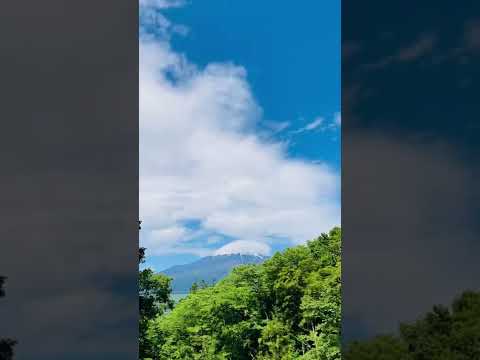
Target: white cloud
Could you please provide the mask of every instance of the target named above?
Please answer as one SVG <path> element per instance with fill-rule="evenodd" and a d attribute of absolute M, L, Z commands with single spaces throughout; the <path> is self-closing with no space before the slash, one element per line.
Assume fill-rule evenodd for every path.
<path fill-rule="evenodd" d="M 320 127 L 324 122 L 324 118 L 322 117 L 316 117 L 313 121 L 309 123 L 305 126 L 294 131 L 292 132 L 295 134 L 301 133 L 307 131 L 311 131 L 316 129 Z"/>
<path fill-rule="evenodd" d="M 304 129 L 308 131 L 311 130 L 313 130 L 317 128 L 321 125 L 323 124 L 324 120 L 322 117 L 317 117 L 315 120 L 310 123 L 306 125 Z"/>
<path fill-rule="evenodd" d="M 325 165 L 290 159 L 285 144 L 264 141 L 254 132 L 255 126 L 262 116 L 261 108 L 256 103 L 247 80 L 245 68 L 226 63 L 212 63 L 203 68 L 199 68 L 171 49 L 167 39 L 155 42 L 142 38 L 140 46 L 140 214 L 142 221 L 142 242 L 152 254 L 183 253 L 208 254 L 208 234 L 216 234 L 238 239 L 258 239 L 256 243 L 266 247 L 277 238 L 287 239 L 293 244 L 302 242 L 313 237 L 339 223 L 340 215 L 338 197 L 339 176 Z M 200 230 L 193 232 L 183 225 L 185 221 L 196 219 L 200 224 Z M 198 232 L 206 234 L 202 243 Z"/>
<path fill-rule="evenodd" d="M 175 243 L 180 240 L 184 239 L 187 234 L 187 230 L 185 228 L 178 226 L 174 226 L 170 227 L 152 230 L 150 239 L 151 245 L 155 245 L 157 242 L 159 245 Z"/>
<path fill-rule="evenodd" d="M 158 1 L 145 1 L 145 3 L 140 10 L 140 39 L 153 38 L 161 39 L 161 41 L 169 41 L 172 35 L 177 35 L 186 36 L 190 30 L 187 26 L 180 24 L 174 24 L 162 14 L 159 9 L 165 8 L 153 6 L 152 4 Z M 171 7 L 175 4 L 180 4 L 180 2 L 171 3 Z M 167 6 L 166 3 L 161 6 Z"/>
<path fill-rule="evenodd" d="M 341 116 L 340 112 L 337 112 L 333 114 L 333 118 L 331 122 L 328 123 L 324 129 L 325 130 L 329 130 L 335 132 L 335 134 L 337 134 L 337 130 L 339 130 L 341 126 Z M 336 135 L 331 139 L 333 140 L 337 140 L 337 135 Z"/>
<path fill-rule="evenodd" d="M 270 255 L 271 249 L 267 244 L 259 242 L 243 240 L 238 240 L 229 243 L 215 251 L 214 255 L 242 254 L 256 255 L 260 255 L 265 256 Z"/>
<path fill-rule="evenodd" d="M 322 117 L 318 117 L 316 118 L 305 126 L 291 132 L 293 134 L 299 134 L 307 131 L 311 131 L 317 129 L 324 131 L 328 130 L 333 131 L 337 130 L 341 125 L 341 115 L 338 111 L 337 113 L 333 114 L 333 119 L 325 124 L 325 119 Z"/>
<path fill-rule="evenodd" d="M 207 239 L 207 244 L 215 244 L 220 243 L 223 239 L 222 237 L 218 236 L 209 236 Z"/>
<path fill-rule="evenodd" d="M 153 256 L 157 255 L 172 254 L 193 254 L 201 256 L 206 256 L 211 254 L 212 250 L 202 247 L 196 246 L 191 244 L 192 239 L 193 239 L 200 234 L 182 226 L 175 225 L 151 229 L 146 236 L 142 237 L 142 245 L 148 249 L 148 254 Z"/>

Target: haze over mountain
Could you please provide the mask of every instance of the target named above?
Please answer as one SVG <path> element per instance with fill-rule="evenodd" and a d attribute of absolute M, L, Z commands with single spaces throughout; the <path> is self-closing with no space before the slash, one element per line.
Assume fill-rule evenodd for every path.
<path fill-rule="evenodd" d="M 173 279 L 172 284 L 173 293 L 188 293 L 193 283 L 204 281 L 210 284 L 217 282 L 227 275 L 231 271 L 233 267 L 244 264 L 256 264 L 264 262 L 269 257 L 261 255 L 239 254 L 221 254 L 223 255 L 210 256 L 202 258 L 192 263 L 183 265 L 177 265 L 160 272 Z"/>

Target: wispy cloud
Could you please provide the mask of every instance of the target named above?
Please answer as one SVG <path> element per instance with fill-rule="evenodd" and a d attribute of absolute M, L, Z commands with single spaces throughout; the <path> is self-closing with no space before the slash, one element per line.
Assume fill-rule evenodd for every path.
<path fill-rule="evenodd" d="M 142 36 L 140 46 L 140 215 L 143 222 L 141 240 L 151 254 L 188 253 L 206 256 L 225 244 L 225 238 L 233 242 L 229 249 L 250 244 L 252 249 L 270 249 L 277 239 L 288 240 L 291 244 L 303 242 L 339 223 L 340 215 L 338 199 L 339 175 L 326 165 L 288 158 L 286 144 L 263 140 L 255 131 L 256 125 L 262 118 L 262 112 L 251 91 L 244 68 L 228 63 L 211 63 L 201 68 L 192 63 L 183 55 L 171 50 L 168 37 L 160 38 Z M 184 224 L 193 219 L 198 225 L 198 229 L 193 230 Z M 212 240 L 213 235 L 223 240 L 217 242 Z"/>
<path fill-rule="evenodd" d="M 292 133 L 297 134 L 308 131 L 311 131 L 321 127 L 320 126 L 324 123 L 324 118 L 322 117 L 317 117 L 311 122 L 306 125 L 305 126 L 293 131 L 292 132 Z"/>
<path fill-rule="evenodd" d="M 308 130 L 313 130 L 319 127 L 323 124 L 324 120 L 323 118 L 319 117 L 312 122 L 306 125 L 305 130 L 310 131 Z"/>
<path fill-rule="evenodd" d="M 317 130 L 318 131 L 334 130 L 338 129 L 341 125 L 341 116 L 339 112 L 333 114 L 333 117 L 328 121 L 323 117 L 317 117 L 312 121 L 306 125 L 298 129 L 291 131 L 291 134 L 300 134 L 305 132 Z"/>
<path fill-rule="evenodd" d="M 290 127 L 291 123 L 287 121 L 280 122 L 268 121 L 264 121 L 264 124 L 271 130 L 276 133 L 280 132 Z"/>

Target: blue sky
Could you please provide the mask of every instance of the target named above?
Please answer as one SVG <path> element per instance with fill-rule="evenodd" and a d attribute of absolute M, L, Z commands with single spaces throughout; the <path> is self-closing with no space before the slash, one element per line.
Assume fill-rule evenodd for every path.
<path fill-rule="evenodd" d="M 302 242 L 339 223 L 340 125 L 340 2 L 305 1 L 299 7 L 283 1 L 276 3 L 274 9 L 269 2 L 212 0 L 183 2 L 160 0 L 143 0 L 141 14 L 140 80 L 140 212 L 144 225 L 140 237 L 142 245 L 147 247 L 148 265 L 160 270 L 175 264 L 186 263 L 209 254 L 235 252 L 270 253 Z M 154 23 L 146 14 L 155 14 Z"/>

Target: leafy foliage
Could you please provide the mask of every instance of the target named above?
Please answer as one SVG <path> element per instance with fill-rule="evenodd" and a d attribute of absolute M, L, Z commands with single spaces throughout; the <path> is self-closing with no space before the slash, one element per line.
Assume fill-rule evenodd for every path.
<path fill-rule="evenodd" d="M 222 359 L 243 360 L 251 359 L 262 360 L 340 360 L 339 341 L 340 315 L 340 270 L 341 228 L 335 228 L 328 234 L 324 234 L 304 245 L 291 248 L 258 265 L 245 265 L 234 268 L 229 275 L 214 286 L 195 286 L 187 297 L 181 300 L 170 313 L 157 315 L 155 320 L 148 322 L 147 338 L 152 350 L 149 355 L 155 360 L 195 360 L 199 359 L 212 360 Z"/>
<path fill-rule="evenodd" d="M 395 359 L 406 360 L 439 360 L 454 359 L 459 360 L 480 359 L 480 292 L 466 291 L 452 303 L 451 308 L 436 306 L 423 317 L 412 324 L 401 324 L 399 336 L 380 336 L 366 342 L 355 342 L 351 344 L 344 355 L 344 360 L 374 360 L 378 359 L 385 360 Z"/>
<path fill-rule="evenodd" d="M 171 291 L 170 283 L 171 279 L 161 274 L 156 274 L 150 269 L 145 269 L 139 272 L 139 359 L 151 358 L 152 354 L 151 350 L 152 346 L 147 337 L 147 331 L 149 326 L 149 322 L 156 317 L 161 315 L 167 310 L 173 308 L 173 302 L 170 297 Z M 145 256 L 145 248 L 139 248 L 139 263 L 143 263 Z M 140 222 L 139 223 L 140 230 Z"/>

